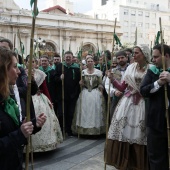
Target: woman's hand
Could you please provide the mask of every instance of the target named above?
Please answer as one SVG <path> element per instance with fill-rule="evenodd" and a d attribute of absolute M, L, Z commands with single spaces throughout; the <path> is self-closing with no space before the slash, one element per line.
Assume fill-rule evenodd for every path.
<path fill-rule="evenodd" d="M 41 113 L 36 119 L 36 126 L 38 127 L 42 127 L 46 121 L 47 117 L 44 113 Z"/>
<path fill-rule="evenodd" d="M 81 86 L 84 86 L 84 81 L 82 80 L 80 80 L 79 83 Z"/>
<path fill-rule="evenodd" d="M 26 122 L 26 118 L 25 118 L 20 128 L 22 132 L 25 137 L 26 138 L 27 138 L 31 135 L 33 131 L 33 127 L 34 127 L 31 121 Z"/>
<path fill-rule="evenodd" d="M 117 90 L 114 92 L 114 94 L 117 98 L 118 97 L 122 96 L 123 93 Z"/>

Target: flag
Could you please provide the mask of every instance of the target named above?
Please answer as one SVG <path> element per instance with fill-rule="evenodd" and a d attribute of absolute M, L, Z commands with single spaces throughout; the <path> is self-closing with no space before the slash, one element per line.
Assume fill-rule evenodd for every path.
<path fill-rule="evenodd" d="M 160 35 L 160 31 L 158 31 L 157 34 L 155 41 L 155 45 L 158 45 L 159 43 Z"/>
<path fill-rule="evenodd" d="M 39 11 L 37 7 L 35 15 L 33 10 L 32 10 L 32 14 L 34 18 L 39 14 Z M 36 0 L 30 0 L 30 4 L 31 8 L 32 9 L 33 5 L 35 1 Z"/>
<path fill-rule="evenodd" d="M 118 37 L 114 32 L 114 38 L 116 42 L 116 44 L 120 46 L 121 48 L 122 45 L 119 38 Z"/>

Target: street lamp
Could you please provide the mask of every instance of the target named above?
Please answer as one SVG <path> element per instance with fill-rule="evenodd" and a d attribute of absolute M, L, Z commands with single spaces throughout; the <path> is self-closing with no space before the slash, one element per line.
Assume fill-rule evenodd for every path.
<path fill-rule="evenodd" d="M 39 57 L 37 58 L 40 58 L 40 49 L 44 49 L 44 48 L 46 45 L 46 41 L 39 37 L 36 41 L 34 38 L 34 47 L 35 55 Z"/>

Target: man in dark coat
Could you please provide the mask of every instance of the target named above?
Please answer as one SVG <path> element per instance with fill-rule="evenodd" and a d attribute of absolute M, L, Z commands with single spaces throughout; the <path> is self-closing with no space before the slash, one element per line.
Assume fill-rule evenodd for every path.
<path fill-rule="evenodd" d="M 62 129 L 63 125 L 63 121 L 62 104 L 62 80 L 64 80 L 64 107 L 65 123 L 66 131 L 69 137 L 70 136 L 72 135 L 71 127 L 73 116 L 75 109 L 76 102 L 78 98 L 80 90 L 79 82 L 80 80 L 80 69 L 78 65 L 74 63 L 72 63 L 73 55 L 73 53 L 69 51 L 67 51 L 64 56 L 65 62 L 58 64 L 58 65 L 55 71 L 55 78 L 57 85 L 57 89 L 58 107 L 58 118 Z M 64 65 L 64 73 L 62 73 L 62 65 Z"/>
<path fill-rule="evenodd" d="M 140 91 L 143 97 L 145 97 L 149 99 L 146 103 L 148 108 L 146 110 L 146 115 L 147 137 L 147 147 L 150 166 L 150 170 L 169 170 L 168 151 L 167 125 L 166 121 L 166 117 L 165 98 L 164 85 L 167 84 L 168 103 L 170 103 L 170 53 L 170 49 L 167 45 L 163 45 L 164 49 L 165 62 L 165 66 L 167 71 L 162 70 L 163 66 L 162 61 L 162 54 L 161 45 L 157 45 L 153 47 L 153 63 L 156 64 L 149 69 L 148 69 L 147 73 L 141 85 Z"/>

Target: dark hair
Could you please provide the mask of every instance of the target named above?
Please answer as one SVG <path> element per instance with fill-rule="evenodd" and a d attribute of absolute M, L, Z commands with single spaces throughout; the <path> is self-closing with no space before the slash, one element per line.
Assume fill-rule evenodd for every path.
<path fill-rule="evenodd" d="M 126 52 L 127 51 L 131 53 L 132 53 L 132 49 L 130 48 L 126 48 L 124 51 Z"/>
<path fill-rule="evenodd" d="M 94 61 L 99 61 L 99 57 L 95 55 L 93 58 Z"/>
<path fill-rule="evenodd" d="M 27 55 L 25 60 L 27 63 L 30 58 L 30 55 Z M 32 59 L 35 60 L 36 60 L 36 56 L 35 58 L 34 55 Z"/>
<path fill-rule="evenodd" d="M 163 44 L 164 51 L 164 55 L 167 54 L 169 54 L 170 56 L 170 47 L 167 45 Z M 159 45 L 155 45 L 153 48 L 154 51 L 155 49 L 159 51 L 161 53 L 162 53 L 161 46 L 161 44 L 157 44 Z"/>
<path fill-rule="evenodd" d="M 58 57 L 61 58 L 59 54 L 58 53 L 54 53 L 53 59 L 54 57 Z"/>
<path fill-rule="evenodd" d="M 71 54 L 73 57 L 73 53 L 70 51 L 66 51 L 64 54 L 64 55 L 69 54 Z"/>
<path fill-rule="evenodd" d="M 11 51 L 13 49 L 13 45 L 11 41 L 9 39 L 3 38 L 1 40 L 0 38 L 0 42 L 5 42 L 9 44 L 9 47 Z"/>
<path fill-rule="evenodd" d="M 49 57 L 47 55 L 43 55 L 39 58 L 46 58 L 49 62 Z"/>
<path fill-rule="evenodd" d="M 105 54 L 108 60 L 111 60 L 111 53 L 108 49 L 107 51 L 106 49 Z"/>
<path fill-rule="evenodd" d="M 127 57 L 127 53 L 126 55 L 125 51 L 120 51 L 115 54 L 116 57 L 120 56 L 124 56 Z"/>

